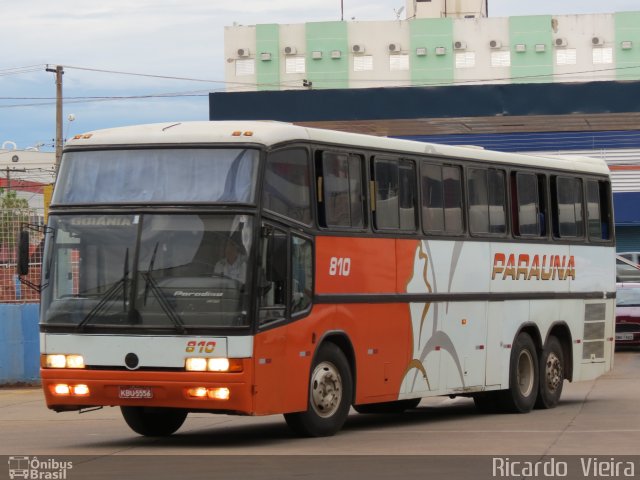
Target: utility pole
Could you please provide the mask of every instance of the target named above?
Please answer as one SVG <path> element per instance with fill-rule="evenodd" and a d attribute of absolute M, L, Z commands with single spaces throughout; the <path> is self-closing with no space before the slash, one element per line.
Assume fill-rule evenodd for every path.
<path fill-rule="evenodd" d="M 47 67 L 45 71 L 51 72 L 56 74 L 56 127 L 55 150 L 55 162 L 56 172 L 58 171 L 62 155 L 63 139 L 63 120 L 62 122 L 63 110 L 62 83 L 62 76 L 64 73 L 62 66 L 58 65 L 55 69 Z"/>

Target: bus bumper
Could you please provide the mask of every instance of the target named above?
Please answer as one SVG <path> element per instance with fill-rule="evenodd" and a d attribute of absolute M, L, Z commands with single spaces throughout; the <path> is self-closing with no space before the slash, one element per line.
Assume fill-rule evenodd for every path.
<path fill-rule="evenodd" d="M 246 361 L 242 372 L 234 373 L 145 371 L 46 369 L 41 369 L 42 386 L 48 408 L 57 411 L 69 411 L 101 406 L 133 406 L 178 408 L 192 411 L 203 410 L 241 414 L 253 414 L 253 394 L 250 362 Z"/>

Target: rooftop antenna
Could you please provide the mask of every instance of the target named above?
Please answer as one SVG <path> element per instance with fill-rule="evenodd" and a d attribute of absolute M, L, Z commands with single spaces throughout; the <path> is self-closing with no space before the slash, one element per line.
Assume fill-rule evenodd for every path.
<path fill-rule="evenodd" d="M 341 8 L 341 21 L 344 21 L 344 0 L 341 0 L 341 4 L 340 2 Z"/>
<path fill-rule="evenodd" d="M 394 12 L 396 16 L 396 20 L 400 20 L 400 17 L 405 8 L 404 6 L 399 7 L 401 8 L 395 9 L 394 8 Z"/>

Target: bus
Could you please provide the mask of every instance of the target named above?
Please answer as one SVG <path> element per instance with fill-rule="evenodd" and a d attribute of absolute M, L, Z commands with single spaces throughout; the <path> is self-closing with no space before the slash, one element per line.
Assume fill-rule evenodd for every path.
<path fill-rule="evenodd" d="M 99 130 L 76 136 L 66 144 L 45 231 L 40 320 L 42 386 L 48 408 L 60 413 L 117 405 L 130 429 L 145 436 L 168 436 L 179 429 L 190 411 L 251 415 L 283 414 L 295 434 L 326 437 L 340 431 L 352 407 L 359 413 L 399 412 L 416 407 L 422 398 L 434 396 L 470 396 L 481 412 L 525 412 L 557 406 L 565 381 L 591 380 L 611 370 L 614 350 L 615 251 L 611 185 L 606 164 L 598 159 L 540 157 L 315 129 L 270 121 L 230 122 L 156 124 Z"/>

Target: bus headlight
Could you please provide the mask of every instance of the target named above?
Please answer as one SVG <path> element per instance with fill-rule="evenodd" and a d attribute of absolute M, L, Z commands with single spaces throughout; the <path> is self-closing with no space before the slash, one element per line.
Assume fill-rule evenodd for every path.
<path fill-rule="evenodd" d="M 220 372 L 225 372 L 229 371 L 230 363 L 227 358 L 208 358 L 207 368 L 209 371 Z"/>
<path fill-rule="evenodd" d="M 207 359 L 203 358 L 187 358 L 185 364 L 185 369 L 188 371 L 207 371 Z"/>
<path fill-rule="evenodd" d="M 80 369 L 85 368 L 84 359 L 82 355 L 72 354 L 44 354 L 41 365 L 46 368 L 51 368 L 60 369 L 64 368 L 75 369 Z"/>

